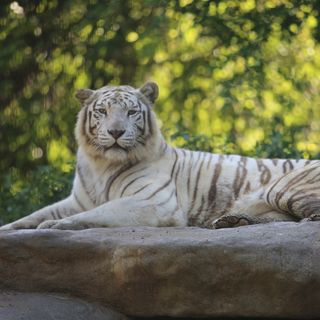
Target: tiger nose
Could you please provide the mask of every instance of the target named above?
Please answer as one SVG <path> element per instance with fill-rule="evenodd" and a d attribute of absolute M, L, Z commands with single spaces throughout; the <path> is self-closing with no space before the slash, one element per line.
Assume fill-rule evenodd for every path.
<path fill-rule="evenodd" d="M 108 133 L 115 139 L 117 139 L 124 134 L 125 130 L 121 130 L 113 129 L 112 130 L 108 130 Z"/>

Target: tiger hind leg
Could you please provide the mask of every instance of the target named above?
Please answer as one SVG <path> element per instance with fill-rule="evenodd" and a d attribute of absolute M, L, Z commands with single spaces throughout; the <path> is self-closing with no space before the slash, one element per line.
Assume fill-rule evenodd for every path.
<path fill-rule="evenodd" d="M 320 221 L 320 161 L 317 161 L 304 167 L 292 171 L 280 178 L 268 187 L 264 195 L 265 202 L 276 211 L 287 213 L 299 220 L 316 221 Z"/>

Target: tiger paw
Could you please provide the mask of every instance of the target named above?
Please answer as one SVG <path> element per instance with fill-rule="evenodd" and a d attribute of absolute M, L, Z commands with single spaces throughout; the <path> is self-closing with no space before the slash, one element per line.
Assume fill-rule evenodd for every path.
<path fill-rule="evenodd" d="M 301 221 L 320 221 L 320 213 L 315 213 L 317 214 L 312 214 L 307 218 L 306 218 Z"/>
<path fill-rule="evenodd" d="M 16 230 L 21 229 L 34 229 L 37 227 L 38 223 L 37 221 L 29 220 L 25 219 L 25 221 L 23 218 L 23 221 L 18 221 L 8 224 L 4 225 L 0 227 L 0 231 Z"/>
<path fill-rule="evenodd" d="M 50 229 L 54 226 L 56 225 L 59 220 L 47 220 L 45 221 L 44 221 L 40 224 L 38 225 L 37 229 Z"/>
<path fill-rule="evenodd" d="M 88 227 L 83 225 L 83 224 L 77 222 L 70 219 L 62 219 L 58 220 L 48 220 L 41 223 L 38 227 L 38 229 L 51 229 L 70 230 L 80 230 L 88 228 Z"/>
<path fill-rule="evenodd" d="M 238 215 L 240 216 L 234 215 L 227 215 L 219 218 L 214 221 L 213 220 L 212 227 L 213 229 L 230 228 L 248 225 L 252 224 L 252 221 L 247 217 L 243 215 Z"/>
<path fill-rule="evenodd" d="M 12 223 L 8 224 L 7 224 L 0 227 L 0 231 L 7 231 L 12 230 L 21 229 L 23 228 L 20 228 Z"/>

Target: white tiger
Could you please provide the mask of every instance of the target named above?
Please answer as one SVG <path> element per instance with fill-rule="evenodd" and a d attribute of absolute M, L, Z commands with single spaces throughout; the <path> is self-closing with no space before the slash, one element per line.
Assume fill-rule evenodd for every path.
<path fill-rule="evenodd" d="M 28 228 L 78 229 L 100 227 L 141 226 L 196 226 L 214 228 L 231 227 L 262 222 L 291 220 L 296 221 L 306 218 L 313 220 L 319 219 L 320 199 L 320 161 L 255 159 L 236 155 L 220 155 L 174 148 L 167 145 L 157 125 L 155 115 L 152 110 L 153 104 L 158 96 L 158 87 L 155 83 L 149 82 L 139 89 L 128 86 L 106 86 L 97 90 L 82 89 L 75 94 L 83 106 L 79 113 L 75 132 L 79 147 L 77 155 L 77 166 L 72 191 L 69 197 L 35 212 L 13 223 L 3 226 L 1 230 Z"/>

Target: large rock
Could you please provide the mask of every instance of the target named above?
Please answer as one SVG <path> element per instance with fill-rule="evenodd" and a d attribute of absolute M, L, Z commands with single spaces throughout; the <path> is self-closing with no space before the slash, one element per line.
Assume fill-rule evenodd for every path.
<path fill-rule="evenodd" d="M 66 293 L 110 306 L 127 315 L 144 316 L 211 316 L 284 317 L 301 319 L 320 317 L 320 222 L 312 222 L 294 223 L 279 223 L 218 230 L 210 230 L 195 228 L 136 228 L 92 229 L 81 231 L 28 230 L 0 232 L 0 288 L 27 291 Z"/>

